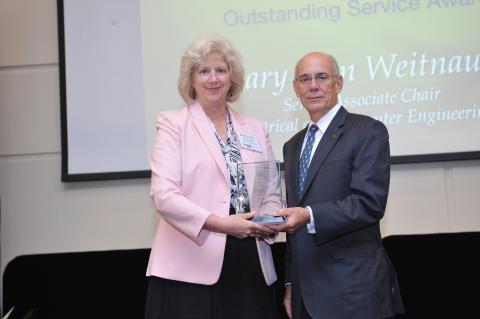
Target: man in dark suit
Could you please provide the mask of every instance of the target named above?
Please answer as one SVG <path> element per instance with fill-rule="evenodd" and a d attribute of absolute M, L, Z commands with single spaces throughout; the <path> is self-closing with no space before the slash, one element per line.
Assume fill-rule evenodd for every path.
<path fill-rule="evenodd" d="M 309 114 L 310 120 L 308 127 L 298 133 L 285 144 L 283 149 L 288 208 L 276 213 L 288 217 L 287 222 L 271 228 L 288 232 L 286 264 L 286 288 L 284 302 L 287 313 L 291 318 L 362 319 L 393 318 L 395 314 L 403 312 L 395 271 L 382 245 L 379 223 L 384 214 L 388 194 L 390 169 L 389 138 L 386 127 L 380 122 L 366 116 L 350 113 L 339 104 L 337 97 L 343 87 L 343 78 L 339 73 L 338 64 L 332 56 L 318 51 L 306 55 L 297 63 L 293 84 L 296 94 Z"/>

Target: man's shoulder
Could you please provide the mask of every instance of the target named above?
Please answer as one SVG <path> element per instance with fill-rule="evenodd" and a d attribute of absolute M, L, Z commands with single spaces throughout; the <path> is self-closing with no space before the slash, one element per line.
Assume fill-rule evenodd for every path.
<path fill-rule="evenodd" d="M 293 136 L 288 140 L 285 142 L 284 147 L 293 143 L 298 139 L 303 137 L 305 133 L 304 130 L 306 129 L 302 129 Z"/>
<path fill-rule="evenodd" d="M 347 119 L 351 120 L 367 122 L 375 121 L 375 119 L 370 116 L 364 114 L 349 112 L 347 110 L 346 115 Z"/>
<path fill-rule="evenodd" d="M 346 119 L 346 124 L 353 127 L 358 128 L 368 128 L 374 126 L 376 126 L 381 127 L 386 129 L 385 125 L 380 121 L 374 118 L 367 115 L 356 113 L 347 112 Z"/>

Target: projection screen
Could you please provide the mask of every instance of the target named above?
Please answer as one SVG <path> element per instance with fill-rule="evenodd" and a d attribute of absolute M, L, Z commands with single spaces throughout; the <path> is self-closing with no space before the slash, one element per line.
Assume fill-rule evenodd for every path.
<path fill-rule="evenodd" d="M 233 105 L 235 109 L 264 121 L 270 133 L 276 157 L 282 162 L 282 144 L 304 127 L 308 119 L 292 88 L 295 62 L 309 51 L 324 51 L 336 56 L 344 79 L 344 87 L 340 97 L 341 103 L 351 112 L 367 114 L 385 123 L 390 132 L 392 163 L 480 158 L 480 36 L 480 1 L 435 0 L 335 1 L 252 1 L 58 0 L 61 103 L 62 111 L 62 177 L 63 181 L 149 176 L 149 157 L 155 134 L 155 119 L 160 111 L 184 107 L 177 90 L 180 57 L 187 46 L 199 36 L 217 34 L 228 38 L 242 54 L 245 70 L 245 86 L 240 100 Z"/>

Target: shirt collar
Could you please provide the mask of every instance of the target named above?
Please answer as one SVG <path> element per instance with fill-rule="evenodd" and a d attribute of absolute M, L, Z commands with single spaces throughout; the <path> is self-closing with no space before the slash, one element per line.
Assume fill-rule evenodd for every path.
<path fill-rule="evenodd" d="M 318 122 L 315 123 L 311 121 L 309 122 L 309 126 L 313 124 L 316 124 L 319 128 L 319 130 L 323 133 L 325 132 L 333 119 L 339 110 L 342 104 L 338 103 L 333 107 L 333 108 L 328 111 L 325 115 L 320 118 Z"/>

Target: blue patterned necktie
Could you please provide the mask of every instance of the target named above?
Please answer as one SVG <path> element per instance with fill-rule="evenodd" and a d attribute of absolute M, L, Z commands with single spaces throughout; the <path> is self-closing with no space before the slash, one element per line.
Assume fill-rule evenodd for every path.
<path fill-rule="evenodd" d="M 305 182 L 307 175 L 311 154 L 313 146 L 315 139 L 315 133 L 320 128 L 315 124 L 313 124 L 309 127 L 307 139 L 304 149 L 300 158 L 300 161 L 298 175 L 298 193 L 300 198 L 303 195 L 303 191 Z"/>

